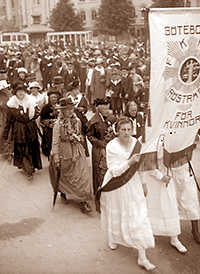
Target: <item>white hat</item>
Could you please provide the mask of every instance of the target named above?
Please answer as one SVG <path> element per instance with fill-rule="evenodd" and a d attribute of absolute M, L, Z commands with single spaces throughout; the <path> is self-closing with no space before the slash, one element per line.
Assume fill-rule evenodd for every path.
<path fill-rule="evenodd" d="M 0 90 L 4 89 L 10 86 L 10 84 L 8 84 L 6 80 L 1 80 L 0 83 Z"/>
<path fill-rule="evenodd" d="M 97 57 L 96 62 L 96 64 L 100 64 L 103 63 L 103 59 L 101 57 Z"/>
<path fill-rule="evenodd" d="M 27 69 L 23 67 L 19 67 L 17 73 L 18 71 L 18 75 L 20 72 L 23 72 L 27 74 L 28 73 Z"/>
<path fill-rule="evenodd" d="M 42 88 L 37 81 L 33 81 L 35 82 L 31 82 L 28 88 L 29 91 L 31 88 L 39 88 L 37 89 L 42 90 Z"/>

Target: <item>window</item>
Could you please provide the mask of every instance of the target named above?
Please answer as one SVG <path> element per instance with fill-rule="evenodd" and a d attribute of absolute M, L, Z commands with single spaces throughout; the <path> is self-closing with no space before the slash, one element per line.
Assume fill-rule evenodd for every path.
<path fill-rule="evenodd" d="M 82 21 L 86 21 L 86 15 L 85 11 L 81 11 L 80 13 L 80 17 Z"/>
<path fill-rule="evenodd" d="M 15 0 L 12 0 L 11 3 L 12 8 L 15 8 L 14 1 Z"/>
<path fill-rule="evenodd" d="M 81 2 L 85 2 L 85 0 L 78 0 Z"/>
<path fill-rule="evenodd" d="M 12 19 L 14 26 L 16 23 L 16 17 L 17 16 L 13 15 Z"/>
<path fill-rule="evenodd" d="M 9 35 L 3 35 L 2 37 L 2 41 L 7 42 L 7 41 L 11 41 L 11 36 Z"/>
<path fill-rule="evenodd" d="M 33 5 L 40 5 L 41 4 L 41 0 L 33 0 Z"/>
<path fill-rule="evenodd" d="M 97 17 L 97 13 L 96 10 L 92 10 L 91 15 L 92 21 L 95 21 Z"/>

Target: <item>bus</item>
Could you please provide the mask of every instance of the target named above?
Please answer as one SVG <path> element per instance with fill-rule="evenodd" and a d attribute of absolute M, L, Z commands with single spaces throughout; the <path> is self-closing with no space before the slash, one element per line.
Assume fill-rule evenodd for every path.
<path fill-rule="evenodd" d="M 68 32 L 51 32 L 47 33 L 46 38 L 48 42 L 57 43 L 57 45 L 63 45 L 64 47 L 70 44 L 72 45 L 81 47 L 89 43 L 92 44 L 93 44 L 93 40 L 92 42 L 93 36 L 93 32 L 91 31 L 73 31 L 75 32 L 70 31 Z"/>
<path fill-rule="evenodd" d="M 5 45 L 10 45 L 14 44 L 18 45 L 21 44 L 25 44 L 29 43 L 29 38 L 28 34 L 19 32 L 9 32 L 5 33 L 0 33 L 0 45 L 4 46 Z"/>

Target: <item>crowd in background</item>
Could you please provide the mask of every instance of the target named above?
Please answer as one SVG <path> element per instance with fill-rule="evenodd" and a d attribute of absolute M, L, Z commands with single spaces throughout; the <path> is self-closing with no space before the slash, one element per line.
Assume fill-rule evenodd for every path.
<path fill-rule="evenodd" d="M 8 155 L 14 154 L 14 165 L 26 171 L 29 180 L 32 180 L 35 169 L 42 169 L 40 151 L 48 158 L 50 179 L 55 194 L 60 191 L 62 203 L 68 204 L 68 199 L 74 199 L 79 202 L 82 213 L 91 213 L 94 195 L 100 199 L 97 194 L 105 191 L 101 188 L 116 178 L 118 186 L 111 185 L 110 189 L 104 192 L 101 199 L 102 209 L 96 198 L 96 210 L 101 212 L 102 225 L 108 232 L 109 247 L 116 250 L 118 244 L 139 249 L 138 265 L 148 270 L 152 270 L 156 267 L 146 259 L 146 249 L 155 245 L 153 235 L 169 236 L 171 245 L 181 253 L 188 251 L 177 238 L 180 233 L 180 219 L 190 220 L 192 225 L 192 233 L 196 242 L 200 245 L 200 235 L 198 229 L 198 221 L 200 217 L 200 211 L 196 185 L 193 177 L 189 175 L 188 167 L 182 164 L 172 169 L 172 174 L 166 174 L 166 169 L 163 164 L 163 140 L 159 137 L 153 145 L 158 149 L 156 156 L 160 162 L 160 171 L 156 167 L 151 170 L 138 170 L 140 161 L 140 150 L 136 151 L 138 137 L 145 138 L 145 124 L 149 116 L 149 94 L 150 60 L 141 43 L 137 40 L 132 46 L 118 45 L 105 47 L 100 44 L 94 47 L 90 44 L 82 48 L 58 47 L 51 43 L 35 47 L 31 45 L 7 46 L 0 48 L 0 102 L 1 118 L 4 130 L 1 134 L 1 144 L 7 140 Z M 87 140 L 92 144 L 92 157 L 93 186 L 89 179 L 86 159 L 89 155 Z M 89 109 L 92 113 L 92 117 L 88 121 L 87 113 Z M 146 185 L 150 188 L 149 194 Z"/>

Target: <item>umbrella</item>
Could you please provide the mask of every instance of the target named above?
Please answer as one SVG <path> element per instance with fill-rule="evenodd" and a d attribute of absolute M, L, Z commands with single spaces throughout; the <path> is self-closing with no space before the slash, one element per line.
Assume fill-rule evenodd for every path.
<path fill-rule="evenodd" d="M 49 170 L 50 180 L 53 190 L 54 194 L 53 202 L 53 206 L 52 211 L 54 210 L 55 205 L 58 191 L 59 187 L 60 171 L 60 167 L 56 168 L 55 165 L 54 161 L 52 156 L 50 156 Z"/>
<path fill-rule="evenodd" d="M 55 169 L 57 170 L 56 183 L 54 190 L 54 191 L 53 206 L 52 211 L 54 211 L 54 209 L 57 197 L 59 183 L 60 175 L 60 168 L 57 168 L 59 169 Z"/>

